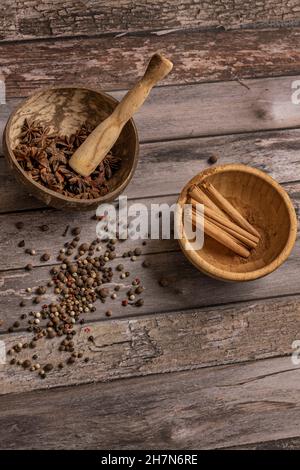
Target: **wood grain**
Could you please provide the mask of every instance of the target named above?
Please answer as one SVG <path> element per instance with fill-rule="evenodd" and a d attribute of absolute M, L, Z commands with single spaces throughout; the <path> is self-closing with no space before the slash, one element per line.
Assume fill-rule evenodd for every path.
<path fill-rule="evenodd" d="M 300 369 L 293 366 L 289 357 L 257 361 L 246 364 L 204 368 L 200 370 L 128 379 L 111 383 L 103 383 L 10 395 L 1 397 L 0 436 L 2 449 L 20 449 L 24 448 L 39 449 L 145 449 L 194 449 L 226 447 L 297 437 L 299 432 Z"/>
<path fill-rule="evenodd" d="M 172 86 L 156 87 L 153 91 L 143 107 L 135 116 L 141 142 L 152 142 L 164 140 L 180 139 L 203 136 L 208 136 L 298 127 L 300 123 L 300 105 L 292 104 L 292 85 L 300 76 L 257 79 L 243 81 L 247 88 L 239 83 L 231 81 L 220 83 L 195 84 L 187 86 Z M 13 99 L 3 106 L 3 115 L 0 122 L 0 131 L 4 127 L 8 115 L 20 100 Z M 127 91 L 118 91 L 111 94 L 118 99 L 122 98 Z M 174 104 L 177 108 L 174 114 Z"/>
<path fill-rule="evenodd" d="M 241 163 L 255 167 L 268 173 L 280 183 L 285 183 L 295 180 L 300 180 L 300 158 L 299 154 L 300 142 L 300 130 L 295 130 L 260 132 L 216 137 L 187 139 L 164 142 L 141 144 L 139 163 L 133 180 L 124 193 L 130 198 L 140 198 L 179 193 L 182 188 L 193 176 L 207 167 L 209 157 L 216 155 L 220 164 L 235 163 Z M 20 210 L 40 208 L 44 207 L 41 202 L 26 194 L 25 189 L 17 184 L 13 174 L 8 168 L 4 159 L 0 157 L 0 213 Z M 171 172 L 172 178 L 167 177 Z"/>
<path fill-rule="evenodd" d="M 269 441 L 253 443 L 239 446 L 235 446 L 225 449 L 234 450 L 290 450 L 300 450 L 300 437 L 295 436 L 290 438 L 284 439 L 273 440 Z"/>
<path fill-rule="evenodd" d="M 224 2 L 216 0 L 212 4 L 204 0 L 197 2 L 191 0 L 183 1 L 148 0 L 138 4 L 132 0 L 114 1 L 96 0 L 88 0 L 83 2 L 76 0 L 33 1 L 25 3 L 14 0 L 3 0 L 1 4 L 0 39 L 9 40 L 15 40 L 31 38 L 76 35 L 86 35 L 127 31 L 176 28 L 215 27 L 237 28 L 244 25 L 271 26 L 289 25 L 298 24 L 299 18 L 299 10 L 296 2 L 286 2 L 282 0 L 268 0 L 242 3 L 236 2 Z"/>
<path fill-rule="evenodd" d="M 144 259 L 143 255 L 134 263 L 127 259 L 123 262 L 125 268 L 131 272 L 131 276 L 124 281 L 120 280 L 117 273 L 113 280 L 112 287 L 117 283 L 121 284 L 122 288 L 117 300 L 108 299 L 105 305 L 97 304 L 97 311 L 88 315 L 88 321 L 103 319 L 106 310 L 111 309 L 115 318 L 138 315 L 148 313 L 190 309 L 242 301 L 248 301 L 278 296 L 300 294 L 299 271 L 299 256 L 300 244 L 298 240 L 292 254 L 286 263 L 270 275 L 262 279 L 241 284 L 224 283 L 205 276 L 198 272 L 188 261 L 181 252 L 167 251 L 166 246 L 168 242 L 164 240 L 161 244 L 163 252 L 149 255 L 145 255 L 152 265 L 146 269 L 140 266 Z M 5 271 L 1 273 L 0 281 L 1 315 L 3 322 L 0 331 L 5 331 L 20 315 L 24 311 L 39 310 L 33 303 L 34 293 L 28 294 L 25 290 L 28 286 L 34 289 L 41 285 L 45 285 L 49 280 L 49 267 L 37 267 L 29 273 L 23 269 Z M 141 280 L 146 289 L 144 296 L 145 304 L 139 308 L 133 306 L 121 307 L 120 303 L 122 299 L 126 297 L 126 292 L 129 288 L 132 280 L 137 277 Z M 43 297 L 42 303 L 52 302 L 55 298 L 50 290 Z M 169 287 L 160 287 L 159 282 L 162 278 L 168 281 Z M 21 300 L 26 300 L 26 308 L 20 309 L 19 304 Z M 114 267 L 121 261 L 117 259 L 111 264 Z"/>
<path fill-rule="evenodd" d="M 93 218 L 94 213 L 86 212 L 79 213 L 58 211 L 51 209 L 41 211 L 28 211 L 21 213 L 12 213 L 8 218 L 6 214 L 0 215 L 0 271 L 21 268 L 30 262 L 33 266 L 50 265 L 56 264 L 58 255 L 65 242 L 72 240 L 71 230 L 75 227 L 81 227 L 81 242 L 91 242 L 96 236 L 96 229 L 97 223 Z M 177 202 L 177 193 L 169 196 L 160 196 L 135 199 L 128 201 L 128 207 L 137 203 L 142 204 L 148 208 L 148 212 L 159 211 L 159 205 L 167 204 L 170 206 Z M 177 242 L 172 236 L 170 240 L 149 240 L 147 244 L 143 249 L 144 254 L 178 250 Z M 300 182 L 287 184 L 284 187 L 291 197 L 298 216 L 300 212 Z M 129 239 L 118 245 L 116 252 L 118 256 L 122 256 L 123 252 L 134 249 L 137 245 L 141 245 L 141 240 L 137 241 Z M 40 259 L 45 252 L 51 255 L 50 260 L 45 263 Z M 30 256 L 24 251 L 28 248 L 36 250 L 36 256 Z M 21 231 L 16 229 L 16 224 L 21 221 L 25 224 Z M 16 198 L 21 201 L 16 182 L 14 184 Z M 41 232 L 41 226 L 46 223 L 50 229 L 46 232 Z M 19 247 L 18 243 L 23 239 L 25 243 L 25 247 Z M 66 237 L 62 236 L 69 225 L 69 230 Z M 141 174 L 140 188 L 142 188 L 143 179 Z M 170 189 L 177 191 L 172 185 Z M 157 165 L 155 170 L 160 171 Z M 17 209 L 10 205 L 12 210 Z M 22 204 L 18 207 L 25 208 Z M 292 178 L 298 175 L 294 173 Z M 2 208 L 7 211 L 8 207 Z M 153 173 L 150 174 L 153 179 Z M 166 192 L 168 188 L 164 187 Z M 158 220 L 158 214 L 155 219 Z"/>
<path fill-rule="evenodd" d="M 300 296 L 288 298 L 238 304 L 158 315 L 140 316 L 133 319 L 111 320 L 87 324 L 83 327 L 79 327 L 75 338 L 76 348 L 90 358 L 88 364 L 79 359 L 74 367 L 66 366 L 62 371 L 55 367 L 45 380 L 41 380 L 36 373 L 25 371 L 21 368 L 9 364 L 9 355 L 7 365 L 0 365 L 0 395 L 4 394 L 94 382 L 116 380 L 123 378 L 166 373 L 255 360 L 292 354 L 292 342 L 299 339 L 300 331 Z M 56 366 L 61 361 L 65 362 L 69 355 L 58 351 L 59 339 L 39 341 L 34 353 L 38 355 L 38 362 L 42 365 L 51 362 Z M 31 336 L 28 332 L 0 336 L 8 350 L 18 342 L 29 343 Z M 23 360 L 32 357 L 33 350 L 26 350 L 19 356 Z M 95 344 L 91 344 L 87 339 L 92 334 L 95 339 Z"/>
<path fill-rule="evenodd" d="M 59 39 L 30 42 L 0 44 L 0 74 L 4 75 L 8 99 L 16 97 L 24 97 L 42 87 L 63 84 L 83 84 L 109 90 L 127 88 L 131 87 L 135 82 L 137 77 L 141 76 L 150 57 L 156 51 L 161 51 L 175 64 L 171 74 L 165 79 L 164 84 L 180 84 L 286 75 L 295 75 L 299 73 L 300 55 L 300 39 L 299 28 L 294 29 L 258 30 L 249 30 L 218 32 L 175 32 L 163 36 L 151 35 L 146 37 L 138 35 L 115 37 Z"/>

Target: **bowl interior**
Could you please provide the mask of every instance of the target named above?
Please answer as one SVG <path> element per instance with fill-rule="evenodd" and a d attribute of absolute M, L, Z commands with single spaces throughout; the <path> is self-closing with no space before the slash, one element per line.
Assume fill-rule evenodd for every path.
<path fill-rule="evenodd" d="M 205 180 L 211 182 L 220 193 L 225 196 L 261 234 L 261 239 L 256 249 L 252 250 L 250 257 L 245 260 L 211 238 L 205 235 L 203 249 L 186 253 L 193 263 L 205 271 L 208 267 L 212 271 L 216 268 L 220 273 L 215 276 L 233 280 L 241 274 L 249 274 L 262 269 L 274 262 L 286 247 L 290 236 L 292 223 L 288 197 L 283 197 L 283 190 L 279 191 L 279 185 L 274 184 L 273 180 L 257 170 L 246 171 L 242 168 L 231 170 L 225 166 L 223 171 L 213 171 L 198 175 L 186 186 L 181 194 L 179 202 L 182 203 L 186 202 L 188 187 L 192 184 Z"/>
<path fill-rule="evenodd" d="M 14 150 L 19 142 L 20 130 L 25 118 L 36 120 L 49 127 L 51 131 L 56 131 L 63 135 L 70 135 L 76 131 L 84 122 L 88 121 L 91 125 L 96 126 L 110 114 L 117 105 L 117 101 L 110 96 L 98 91 L 89 89 L 67 87 L 43 90 L 37 93 L 19 107 L 12 117 L 8 132 L 8 141 L 10 146 L 10 150 Z M 123 158 L 121 167 L 109 181 L 110 193 L 117 189 L 129 176 L 134 164 L 137 146 L 138 145 L 135 127 L 131 120 L 124 127 L 119 138 L 114 147 L 114 153 Z"/>

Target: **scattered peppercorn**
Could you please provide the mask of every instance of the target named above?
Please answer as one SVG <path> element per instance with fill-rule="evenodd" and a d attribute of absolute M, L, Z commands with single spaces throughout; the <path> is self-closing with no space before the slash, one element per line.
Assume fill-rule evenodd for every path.
<path fill-rule="evenodd" d="M 80 227 L 76 227 L 72 229 L 72 234 L 73 236 L 77 236 L 80 235 L 81 231 L 81 228 Z"/>
<path fill-rule="evenodd" d="M 26 241 L 22 240 L 18 243 L 18 247 L 24 247 L 25 246 L 25 242 Z"/>
<path fill-rule="evenodd" d="M 24 228 L 24 223 L 21 221 L 20 221 L 15 224 L 17 229 L 20 230 Z"/>
<path fill-rule="evenodd" d="M 218 157 L 215 155 L 211 155 L 208 159 L 208 163 L 213 164 L 214 164 L 218 161 Z"/>
<path fill-rule="evenodd" d="M 168 287 L 169 285 L 169 280 L 165 278 L 161 278 L 159 281 L 159 285 L 162 287 Z"/>
<path fill-rule="evenodd" d="M 29 265 L 28 263 L 25 267 L 25 270 L 30 271 L 33 269 L 33 265 L 29 263 Z"/>

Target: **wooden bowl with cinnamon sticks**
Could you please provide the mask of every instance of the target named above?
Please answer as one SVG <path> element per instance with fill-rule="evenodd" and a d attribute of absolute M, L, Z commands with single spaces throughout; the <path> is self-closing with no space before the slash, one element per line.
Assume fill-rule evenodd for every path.
<path fill-rule="evenodd" d="M 180 245 L 185 255 L 199 270 L 212 277 L 227 281 L 247 281 L 257 279 L 271 273 L 281 265 L 288 257 L 291 252 L 296 240 L 297 230 L 297 220 L 294 208 L 285 190 L 274 180 L 263 172 L 248 166 L 237 164 L 230 164 L 207 169 L 195 176 L 182 190 L 178 200 L 183 215 L 177 219 L 177 230 L 180 235 L 179 240 Z M 184 224 L 187 220 L 195 230 L 201 230 L 204 235 L 204 243 L 201 249 L 191 249 L 191 241 L 188 237 Z"/>

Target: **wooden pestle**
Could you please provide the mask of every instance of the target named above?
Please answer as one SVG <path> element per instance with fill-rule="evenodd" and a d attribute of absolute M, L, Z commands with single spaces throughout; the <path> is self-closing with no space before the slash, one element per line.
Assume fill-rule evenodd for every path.
<path fill-rule="evenodd" d="M 100 123 L 75 152 L 71 158 L 69 163 L 72 169 L 83 176 L 89 176 L 104 158 L 111 149 L 117 140 L 125 124 L 142 105 L 157 82 L 162 79 L 172 70 L 173 64 L 162 55 L 157 53 L 152 56 L 144 75 L 128 93 L 126 94 L 110 116 Z"/>

